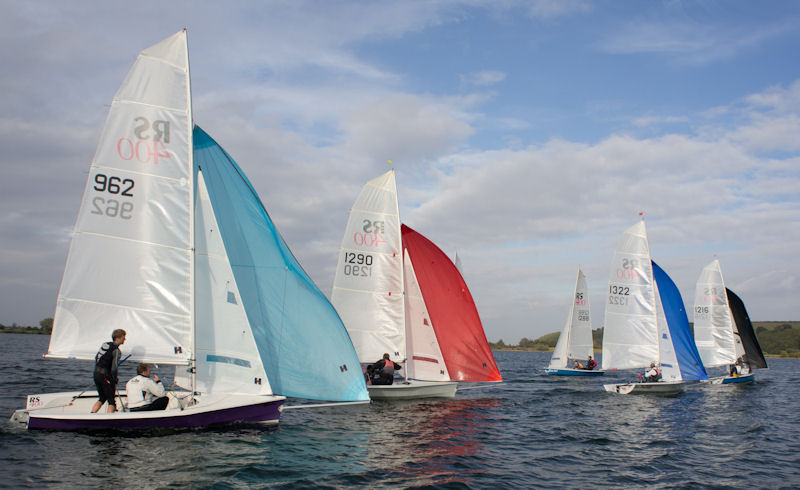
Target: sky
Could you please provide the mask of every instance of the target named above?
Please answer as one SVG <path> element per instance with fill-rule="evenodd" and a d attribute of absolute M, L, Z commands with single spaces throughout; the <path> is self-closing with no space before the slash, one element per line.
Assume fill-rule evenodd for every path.
<path fill-rule="evenodd" d="M 329 296 L 348 212 L 364 183 L 393 167 L 397 174 L 401 220 L 433 241 L 451 257 L 457 252 L 489 340 L 513 343 L 561 330 L 566 319 L 579 266 L 587 276 L 594 329 L 602 326 L 613 249 L 625 229 L 645 217 L 653 259 L 674 279 L 690 311 L 702 267 L 719 258 L 727 286 L 743 299 L 753 321 L 799 321 L 795 301 L 800 281 L 800 2 L 732 0 L 668 1 L 611 0 L 271 1 L 203 2 L 14 1 L 0 0 L 0 169 L 0 324 L 36 325 L 53 313 L 69 242 L 95 148 L 113 96 L 139 52 L 182 29 L 188 28 L 194 119 L 239 162 L 293 253 L 323 292 Z"/>

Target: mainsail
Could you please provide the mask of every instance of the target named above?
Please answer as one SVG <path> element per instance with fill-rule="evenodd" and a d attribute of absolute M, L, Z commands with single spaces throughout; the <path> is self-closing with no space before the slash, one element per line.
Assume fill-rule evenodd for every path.
<path fill-rule="evenodd" d="M 131 361 L 146 361 L 167 364 L 187 364 L 193 353 L 193 267 L 192 246 L 193 214 L 193 168 L 191 146 L 191 109 L 186 32 L 182 31 L 141 52 L 113 100 L 92 164 L 74 231 L 58 296 L 51 339 L 47 357 L 60 358 L 93 359 L 101 341 L 109 340 L 112 329 L 125 328 L 128 334 L 125 350 L 131 354 Z"/>
<path fill-rule="evenodd" d="M 640 221 L 626 230 L 618 243 L 611 265 L 606 306 L 603 338 L 602 361 L 603 369 L 625 369 L 642 368 L 659 359 L 656 301 L 648 241 L 644 221 Z"/>
<path fill-rule="evenodd" d="M 341 246 L 331 298 L 349 333 L 359 359 L 363 363 L 371 363 L 381 358 L 384 353 L 390 353 L 394 359 L 406 359 L 406 340 L 403 271 L 399 213 L 394 170 L 390 170 L 366 183 L 351 210 Z"/>
<path fill-rule="evenodd" d="M 589 298 L 585 275 L 579 268 L 576 280 L 573 299 L 566 323 L 558 339 L 550 361 L 549 368 L 556 369 L 567 367 L 568 359 L 586 359 L 593 354 L 593 342 Z"/>
<path fill-rule="evenodd" d="M 703 269 L 696 285 L 694 317 L 694 335 L 697 348 L 706 367 L 714 367 L 732 364 L 744 353 L 741 341 L 736 333 L 736 327 L 732 318 L 720 265 L 717 259 Z"/>

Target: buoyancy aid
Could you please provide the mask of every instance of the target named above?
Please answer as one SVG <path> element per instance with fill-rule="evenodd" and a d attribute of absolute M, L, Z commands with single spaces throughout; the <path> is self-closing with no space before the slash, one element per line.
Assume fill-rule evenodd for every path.
<path fill-rule="evenodd" d="M 96 368 L 102 371 L 106 375 L 110 375 L 114 369 L 112 365 L 114 357 L 114 351 L 118 349 L 118 345 L 113 342 L 106 342 L 102 344 L 95 357 L 95 364 Z"/>
<path fill-rule="evenodd" d="M 385 359 L 383 368 L 380 368 L 383 370 L 384 374 L 393 374 L 396 367 L 395 363 L 389 359 Z"/>

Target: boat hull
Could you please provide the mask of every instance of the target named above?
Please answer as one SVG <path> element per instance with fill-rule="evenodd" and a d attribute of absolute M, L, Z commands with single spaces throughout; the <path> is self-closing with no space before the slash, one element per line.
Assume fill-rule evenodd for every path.
<path fill-rule="evenodd" d="M 669 382 L 659 381 L 661 382 L 641 383 L 611 384 L 605 384 L 604 389 L 608 392 L 622 394 L 638 394 L 671 395 L 683 392 L 686 384 L 682 381 Z"/>
<path fill-rule="evenodd" d="M 736 376 L 735 377 L 729 376 L 718 377 L 709 379 L 708 383 L 717 385 L 718 384 L 746 384 L 754 382 L 754 375 L 752 372 L 751 374 Z"/>
<path fill-rule="evenodd" d="M 605 370 L 587 370 L 583 369 L 561 368 L 547 368 L 545 370 L 546 374 L 552 375 L 563 376 L 601 376 L 605 374 Z"/>
<path fill-rule="evenodd" d="M 457 390 L 458 383 L 454 381 L 449 381 L 437 382 L 412 380 L 412 381 L 393 384 L 391 385 L 367 385 L 369 393 L 371 399 L 376 400 L 409 399 L 434 398 L 453 398 Z"/>
<path fill-rule="evenodd" d="M 90 413 L 91 407 L 97 400 L 97 396 L 81 396 L 77 393 L 58 393 L 54 394 L 33 395 L 28 397 L 27 426 L 29 430 L 55 430 L 64 431 L 87 430 L 123 430 L 172 429 L 189 428 L 246 423 L 254 423 L 272 425 L 278 423 L 285 397 L 266 395 L 245 395 L 231 394 L 197 395 L 194 404 L 183 403 L 180 398 L 172 395 L 167 409 L 158 411 L 134 412 L 123 411 Z M 24 415 L 17 411 L 13 418 L 19 420 L 24 420 Z"/>

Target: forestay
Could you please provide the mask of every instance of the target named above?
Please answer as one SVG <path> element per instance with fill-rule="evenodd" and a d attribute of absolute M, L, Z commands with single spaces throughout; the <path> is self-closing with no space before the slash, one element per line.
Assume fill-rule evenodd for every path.
<path fill-rule="evenodd" d="M 185 365 L 192 354 L 192 204 L 191 103 L 185 30 L 141 52 L 114 98 L 92 163 L 73 235 L 59 292 L 47 357 L 93 359 L 102 339 L 109 340 L 113 328 L 124 327 L 128 335 L 125 347 L 132 360 Z"/>

